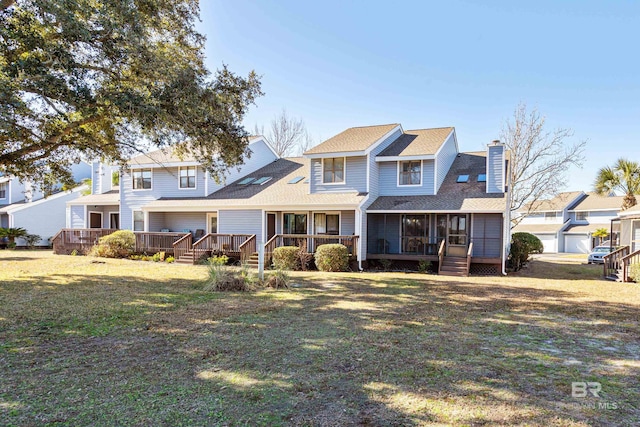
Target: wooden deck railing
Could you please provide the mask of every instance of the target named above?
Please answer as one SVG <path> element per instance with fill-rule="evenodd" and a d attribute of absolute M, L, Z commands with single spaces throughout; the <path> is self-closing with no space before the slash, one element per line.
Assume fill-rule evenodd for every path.
<path fill-rule="evenodd" d="M 209 233 L 193 244 L 193 259 L 194 265 L 200 258 L 207 257 L 215 253 L 228 254 L 239 256 L 240 254 L 240 246 L 252 236 L 248 234 L 217 234 Z"/>
<path fill-rule="evenodd" d="M 629 246 L 624 246 L 620 248 L 603 257 L 604 264 L 603 265 L 603 274 L 605 278 L 611 278 L 617 276 L 617 270 L 622 268 L 622 258 L 626 257 L 630 252 Z"/>
<path fill-rule="evenodd" d="M 342 244 L 347 247 L 350 257 L 356 258 L 358 254 L 358 246 L 359 236 L 355 235 L 317 235 L 295 234 L 278 234 L 271 238 L 265 245 L 264 254 L 265 266 L 270 266 L 275 248 L 283 246 L 295 246 L 304 248 L 308 253 L 315 253 L 316 249 L 321 245 L 335 243 Z"/>
<path fill-rule="evenodd" d="M 99 238 L 111 234 L 118 230 L 114 229 L 62 229 L 51 239 L 53 248 L 55 254 L 71 254 L 74 250 L 79 253 L 84 254 L 88 253 L 91 248 L 98 243 Z"/>
<path fill-rule="evenodd" d="M 239 246 L 241 263 L 245 263 L 249 261 L 251 255 L 257 251 L 257 242 L 256 235 L 252 235 L 244 242 Z"/>
<path fill-rule="evenodd" d="M 466 267 L 467 276 L 469 275 L 471 262 L 473 251 L 473 243 L 472 241 L 469 245 L 469 247 L 467 253 L 467 269 Z"/>
<path fill-rule="evenodd" d="M 191 250 L 192 246 L 192 233 L 187 233 L 173 243 L 173 250 L 175 259 L 177 260 L 183 256 Z"/>
<path fill-rule="evenodd" d="M 439 261 L 438 268 L 438 274 L 440 274 L 442 265 L 443 264 L 445 248 L 445 240 L 442 240 L 438 251 L 438 257 Z"/>
<path fill-rule="evenodd" d="M 134 232 L 136 240 L 135 248 L 135 252 L 140 253 L 154 254 L 160 252 L 164 252 L 172 254 L 175 256 L 175 249 L 174 243 L 186 237 L 185 233 L 159 232 L 161 233 L 151 232 Z M 192 233 L 187 233 L 189 237 Z"/>
<path fill-rule="evenodd" d="M 620 259 L 623 278 L 622 276 L 622 282 L 628 282 L 632 280 L 629 276 L 629 265 L 636 264 L 640 263 L 640 250 L 631 253 L 625 256 Z"/>

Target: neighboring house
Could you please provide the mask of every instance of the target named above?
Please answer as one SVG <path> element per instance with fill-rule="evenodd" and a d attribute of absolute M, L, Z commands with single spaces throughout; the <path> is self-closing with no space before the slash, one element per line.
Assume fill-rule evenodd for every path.
<path fill-rule="evenodd" d="M 635 206 L 627 210 L 620 212 L 614 223 L 619 223 L 620 233 L 619 246 L 629 246 L 631 254 L 640 250 L 640 206 Z"/>
<path fill-rule="evenodd" d="M 36 245 L 41 246 L 49 246 L 49 239 L 65 226 L 65 215 L 66 203 L 78 198 L 86 187 L 79 186 L 69 191 L 56 190 L 53 194 L 46 197 L 42 192 L 38 191 L 32 183 L 19 181 L 16 177 L 0 177 L 0 227 L 11 228 L 24 228 L 30 234 L 35 234 L 41 236 L 42 240 Z M 89 164 L 82 162 L 72 166 L 73 181 L 80 182 L 90 177 L 91 168 Z M 26 243 L 21 239 L 16 239 L 17 246 L 21 246 Z"/>
<path fill-rule="evenodd" d="M 542 242 L 546 253 L 564 252 L 573 253 L 588 253 L 596 246 L 601 243 L 601 239 L 591 236 L 597 229 L 604 228 L 611 230 L 611 220 L 616 218 L 622 204 L 622 197 L 616 196 L 601 196 L 594 193 L 585 193 L 581 191 L 559 193 L 554 199 L 539 201 L 535 207 L 512 231 L 517 232 L 526 232 L 536 235 Z M 616 241 L 618 231 L 616 227 L 612 237 Z"/>
<path fill-rule="evenodd" d="M 506 208 L 506 189 L 507 163 L 503 144 L 490 144 L 485 152 L 459 153 L 454 127 L 404 131 L 399 123 L 387 125 L 350 128 L 305 152 L 303 158 L 278 158 L 266 151 L 262 168 L 246 169 L 226 186 L 216 185 L 203 175 L 196 164 L 174 163 L 169 159 L 156 159 L 157 163 L 132 162 L 132 170 L 122 176 L 120 184 L 120 215 L 122 228 L 154 232 L 204 229 L 207 233 L 256 235 L 257 244 L 292 241 L 292 236 L 305 236 L 315 242 L 335 236 L 335 240 L 354 244 L 353 251 L 359 261 L 382 259 L 402 261 L 439 260 L 440 245 L 455 269 L 460 258 L 467 259 L 476 270 L 497 273 L 503 272 L 510 220 Z M 76 209 L 86 202 L 80 199 L 69 204 L 77 218 L 77 225 L 87 225 L 88 207 Z M 193 177 L 194 184 L 188 189 L 179 187 Z M 173 172 L 166 172 L 168 162 Z M 313 250 L 316 244 L 311 242 L 308 247 Z"/>
<path fill-rule="evenodd" d="M 166 197 L 178 197 L 186 199 L 196 199 L 206 197 L 221 188 L 228 182 L 232 182 L 274 161 L 279 158 L 263 137 L 250 137 L 249 145 L 250 157 L 244 158 L 244 164 L 228 171 L 224 182 L 217 183 L 198 163 L 195 159 L 188 157 L 179 157 L 170 149 L 159 150 L 132 158 L 129 162 L 129 169 L 120 174 L 118 186 L 112 185 L 113 173 L 120 168 L 95 162 L 93 165 L 92 194 L 69 202 L 67 208 L 67 228 L 98 228 L 127 229 L 137 231 L 176 231 L 205 229 L 209 232 L 216 232 L 215 219 L 207 219 L 193 212 L 186 202 L 183 211 L 157 212 L 152 215 L 143 208 L 158 199 Z"/>

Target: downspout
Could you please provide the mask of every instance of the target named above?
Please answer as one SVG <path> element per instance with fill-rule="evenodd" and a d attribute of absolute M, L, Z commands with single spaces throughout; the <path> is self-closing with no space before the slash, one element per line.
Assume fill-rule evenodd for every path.
<path fill-rule="evenodd" d="M 510 160 L 507 164 L 507 198 L 506 196 L 507 201 L 504 215 L 505 217 L 505 224 L 503 236 L 504 242 L 504 246 L 502 264 L 502 275 L 505 276 L 507 275 L 506 266 L 507 259 L 510 249 L 511 227 L 511 171 L 510 173 L 511 165 Z M 503 155 L 506 160 L 506 146 Z"/>
<path fill-rule="evenodd" d="M 358 240 L 358 269 L 361 273 L 363 271 L 362 264 L 362 243 L 364 239 L 362 237 L 362 211 L 359 205 L 356 207 L 356 211 L 358 214 L 358 228 L 360 231 L 360 237 Z"/>

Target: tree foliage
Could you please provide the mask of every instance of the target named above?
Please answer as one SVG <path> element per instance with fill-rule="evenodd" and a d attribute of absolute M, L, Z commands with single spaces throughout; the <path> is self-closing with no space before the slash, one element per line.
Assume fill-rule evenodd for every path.
<path fill-rule="evenodd" d="M 193 155 L 216 177 L 228 168 L 239 164 L 247 146 L 247 133 L 240 123 L 248 107 L 261 94 L 259 78 L 252 71 L 246 78 L 235 75 L 224 66 L 213 75 L 205 67 L 203 57 L 204 37 L 193 28 L 199 16 L 198 0 L 59 0 L 3 0 L 0 4 L 0 171 L 30 180 L 47 175 L 70 181 L 69 165 L 83 158 L 100 158 L 123 165 L 127 158 L 143 149 L 142 141 L 158 147 L 180 144 L 181 153 Z"/>
<path fill-rule="evenodd" d="M 629 209 L 637 204 L 636 196 L 640 191 L 640 163 L 621 158 L 617 160 L 614 166 L 601 168 L 598 172 L 595 183 L 595 189 L 598 194 L 606 195 L 619 190 L 625 194 L 621 208 L 623 210 Z"/>
<path fill-rule="evenodd" d="M 514 219 L 514 226 L 523 218 L 538 207 L 540 201 L 552 198 L 564 187 L 568 170 L 572 165 L 582 166 L 585 141 L 568 145 L 567 140 L 573 136 L 571 129 L 557 129 L 550 132 L 545 126 L 545 117 L 540 115 L 537 109 L 528 110 L 525 104 L 520 103 L 515 110 L 512 119 L 505 122 L 501 134 L 501 140 L 509 151 L 510 171 L 509 183 L 510 187 L 510 208 L 512 212 L 519 211 L 522 215 Z"/>

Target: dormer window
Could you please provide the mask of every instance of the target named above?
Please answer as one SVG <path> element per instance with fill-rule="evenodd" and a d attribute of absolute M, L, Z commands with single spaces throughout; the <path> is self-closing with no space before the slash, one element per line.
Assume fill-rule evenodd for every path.
<path fill-rule="evenodd" d="M 558 217 L 557 212 L 553 211 L 555 212 L 545 212 L 545 220 L 548 221 L 553 221 Z"/>
<path fill-rule="evenodd" d="M 179 167 L 179 189 L 192 189 L 196 188 L 196 166 L 189 166 L 187 167 Z"/>
<path fill-rule="evenodd" d="M 412 185 L 417 186 L 421 185 L 422 167 L 422 162 L 418 160 L 419 161 L 409 161 L 399 162 L 399 178 L 398 183 L 402 186 L 407 186 Z"/>
<path fill-rule="evenodd" d="M 327 184 L 338 183 L 344 183 L 345 171 L 345 157 L 338 157 L 336 158 L 327 158 L 323 159 L 323 183 Z"/>

